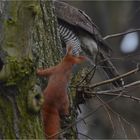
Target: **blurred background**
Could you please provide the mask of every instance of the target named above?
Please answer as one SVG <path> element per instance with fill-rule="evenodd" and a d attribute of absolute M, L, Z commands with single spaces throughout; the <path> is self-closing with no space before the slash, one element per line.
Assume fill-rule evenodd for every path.
<path fill-rule="evenodd" d="M 109 104 L 112 109 L 112 111 L 104 107 L 100 109 L 92 115 L 81 122 L 77 124 L 78 135 L 80 139 L 85 139 L 90 138 L 94 139 L 105 138 L 139 138 L 140 134 L 140 103 L 130 98 L 125 98 L 121 97 L 113 102 L 114 103 Z M 78 1 L 68 1 L 68 0 L 64 2 L 66 2 L 84 11 L 88 15 L 92 18 L 93 22 L 98 26 L 103 37 L 107 35 L 122 32 L 132 30 L 130 29 L 140 28 L 140 1 Z M 134 32 L 122 36 L 111 38 L 106 40 L 113 51 L 112 57 L 111 58 L 113 63 L 117 68 L 120 73 L 121 74 L 125 73 L 135 68 L 140 61 L 140 32 Z M 81 118 L 92 110 L 96 109 L 101 103 L 100 99 L 94 98 L 86 101 L 85 105 L 79 105 L 82 111 L 77 118 Z M 139 98 L 140 98 L 140 86 L 139 85 L 129 88 L 128 90 L 124 90 L 125 94 Z M 139 73 L 137 73 L 124 79 L 126 84 L 136 81 L 140 79 Z M 94 82 L 103 80 L 102 76 L 98 76 L 92 81 Z M 110 97 L 105 96 L 99 96 L 104 101 Z"/>

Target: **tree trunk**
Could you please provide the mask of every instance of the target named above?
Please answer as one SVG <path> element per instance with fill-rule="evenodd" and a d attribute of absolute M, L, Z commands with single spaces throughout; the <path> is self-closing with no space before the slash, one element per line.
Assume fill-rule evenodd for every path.
<path fill-rule="evenodd" d="M 44 134 L 39 111 L 41 106 L 43 102 L 40 86 L 39 87 L 41 81 L 36 77 L 36 69 L 39 67 L 49 67 L 56 64 L 62 56 L 62 49 L 60 43 L 60 39 L 58 38 L 56 19 L 54 15 L 54 10 L 51 1 L 0 1 L 0 10 L 1 14 L 0 19 L 2 24 L 0 26 L 0 84 L 0 139 L 14 139 L 18 138 L 23 139 L 44 139 Z"/>

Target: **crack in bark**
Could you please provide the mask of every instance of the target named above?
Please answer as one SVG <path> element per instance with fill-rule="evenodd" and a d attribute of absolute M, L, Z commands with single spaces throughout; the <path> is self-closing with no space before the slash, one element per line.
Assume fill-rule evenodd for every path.
<path fill-rule="evenodd" d="M 0 132 L 0 139 L 4 139 L 2 132 Z"/>
<path fill-rule="evenodd" d="M 19 129 L 19 124 L 18 126 L 19 120 L 19 113 L 17 105 L 16 98 L 14 97 L 7 96 L 8 98 L 11 102 L 13 110 L 13 127 L 15 134 L 16 139 L 19 139 L 20 138 Z"/>

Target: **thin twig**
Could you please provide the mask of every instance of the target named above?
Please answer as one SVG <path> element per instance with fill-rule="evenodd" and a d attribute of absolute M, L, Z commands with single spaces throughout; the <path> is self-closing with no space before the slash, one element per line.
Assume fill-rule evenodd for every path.
<path fill-rule="evenodd" d="M 121 36 L 134 32 L 140 31 L 140 28 L 136 28 L 138 29 L 131 29 L 131 30 L 119 33 L 107 35 L 108 36 L 103 37 L 103 40 L 106 40 L 112 38 Z"/>
<path fill-rule="evenodd" d="M 116 89 L 107 90 L 101 91 L 89 91 L 85 90 L 84 92 L 86 93 L 99 94 L 113 93 L 119 92 L 125 89 L 135 86 L 140 85 L 140 80 L 133 82 L 123 86 L 124 87 L 120 87 Z M 118 94 L 117 93 L 117 95 L 118 95 Z"/>
<path fill-rule="evenodd" d="M 135 127 L 132 128 L 134 133 L 135 134 L 137 139 L 140 139 L 140 138 L 137 132 Z"/>
<path fill-rule="evenodd" d="M 124 94 L 119 97 L 129 98 L 136 101 L 140 102 L 140 98 L 137 97 Z M 94 97 L 96 95 L 103 95 L 114 96 L 118 96 L 118 94 L 113 94 L 115 93 L 111 94 L 113 93 L 102 93 L 98 94 L 99 93 L 95 94 L 94 93 Z"/>
<path fill-rule="evenodd" d="M 118 119 L 120 123 L 120 125 L 124 134 L 124 138 L 127 139 L 128 139 L 127 136 L 124 126 L 120 117 L 119 115 L 118 118 Z"/>
<path fill-rule="evenodd" d="M 93 138 L 92 138 L 87 135 L 80 132 L 77 132 L 77 134 L 79 134 L 83 136 L 88 138 L 89 139 L 93 140 Z"/>
<path fill-rule="evenodd" d="M 135 127 L 123 117 L 118 113 L 113 110 L 110 106 L 109 103 L 111 103 L 113 100 L 112 99 L 106 102 L 105 102 L 100 98 L 103 104 L 101 104 L 107 106 L 108 109 L 118 117 L 121 119 L 128 125 L 133 129 L 133 131 L 137 138 L 139 138 L 139 136 L 136 131 Z M 96 97 L 97 97 L 97 96 L 96 95 Z M 100 106 L 99 105 L 99 107 L 100 107 Z"/>
<path fill-rule="evenodd" d="M 90 74 L 96 67 L 95 64 L 93 68 L 91 68 L 91 69 L 85 76 L 78 84 L 77 86 L 81 85 L 87 78 L 88 74 L 89 76 Z"/>
<path fill-rule="evenodd" d="M 110 83 L 111 83 L 117 80 L 131 75 L 140 71 L 139 65 L 136 69 L 135 67 L 135 69 L 123 74 L 111 79 L 107 80 L 94 84 L 86 86 L 83 87 L 87 88 L 93 88 L 103 85 Z"/>
<path fill-rule="evenodd" d="M 111 124 L 113 131 L 113 133 L 112 138 L 114 136 L 115 132 L 115 128 L 112 118 L 108 109 L 105 104 L 104 107 L 104 108 L 107 114 Z M 97 99 L 101 102 L 104 103 L 102 99 L 98 96 L 96 94 Z"/>
<path fill-rule="evenodd" d="M 123 90 L 124 92 L 124 88 L 125 89 L 135 86 L 140 85 L 140 80 L 138 81 L 136 81 L 129 84 L 125 85 L 122 87 L 115 89 L 110 90 L 98 91 L 89 91 L 85 90 L 84 92 L 87 94 L 90 94 L 90 97 L 92 93 L 93 96 L 98 95 L 103 95 L 114 96 L 118 96 L 117 92 L 119 92 Z M 120 97 L 129 98 L 134 100 L 138 102 L 140 102 L 140 98 L 137 97 L 124 94 L 120 95 Z"/>

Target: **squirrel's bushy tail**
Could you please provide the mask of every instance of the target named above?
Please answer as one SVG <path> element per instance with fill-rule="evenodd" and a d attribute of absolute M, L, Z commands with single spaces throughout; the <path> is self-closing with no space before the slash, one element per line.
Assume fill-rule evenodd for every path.
<path fill-rule="evenodd" d="M 59 136 L 54 134 L 57 134 L 60 128 L 60 119 L 59 114 L 57 110 L 51 106 L 47 106 L 47 105 L 43 107 L 42 112 L 42 116 L 43 120 L 44 128 L 45 135 L 47 139 L 57 139 L 58 137 Z"/>

